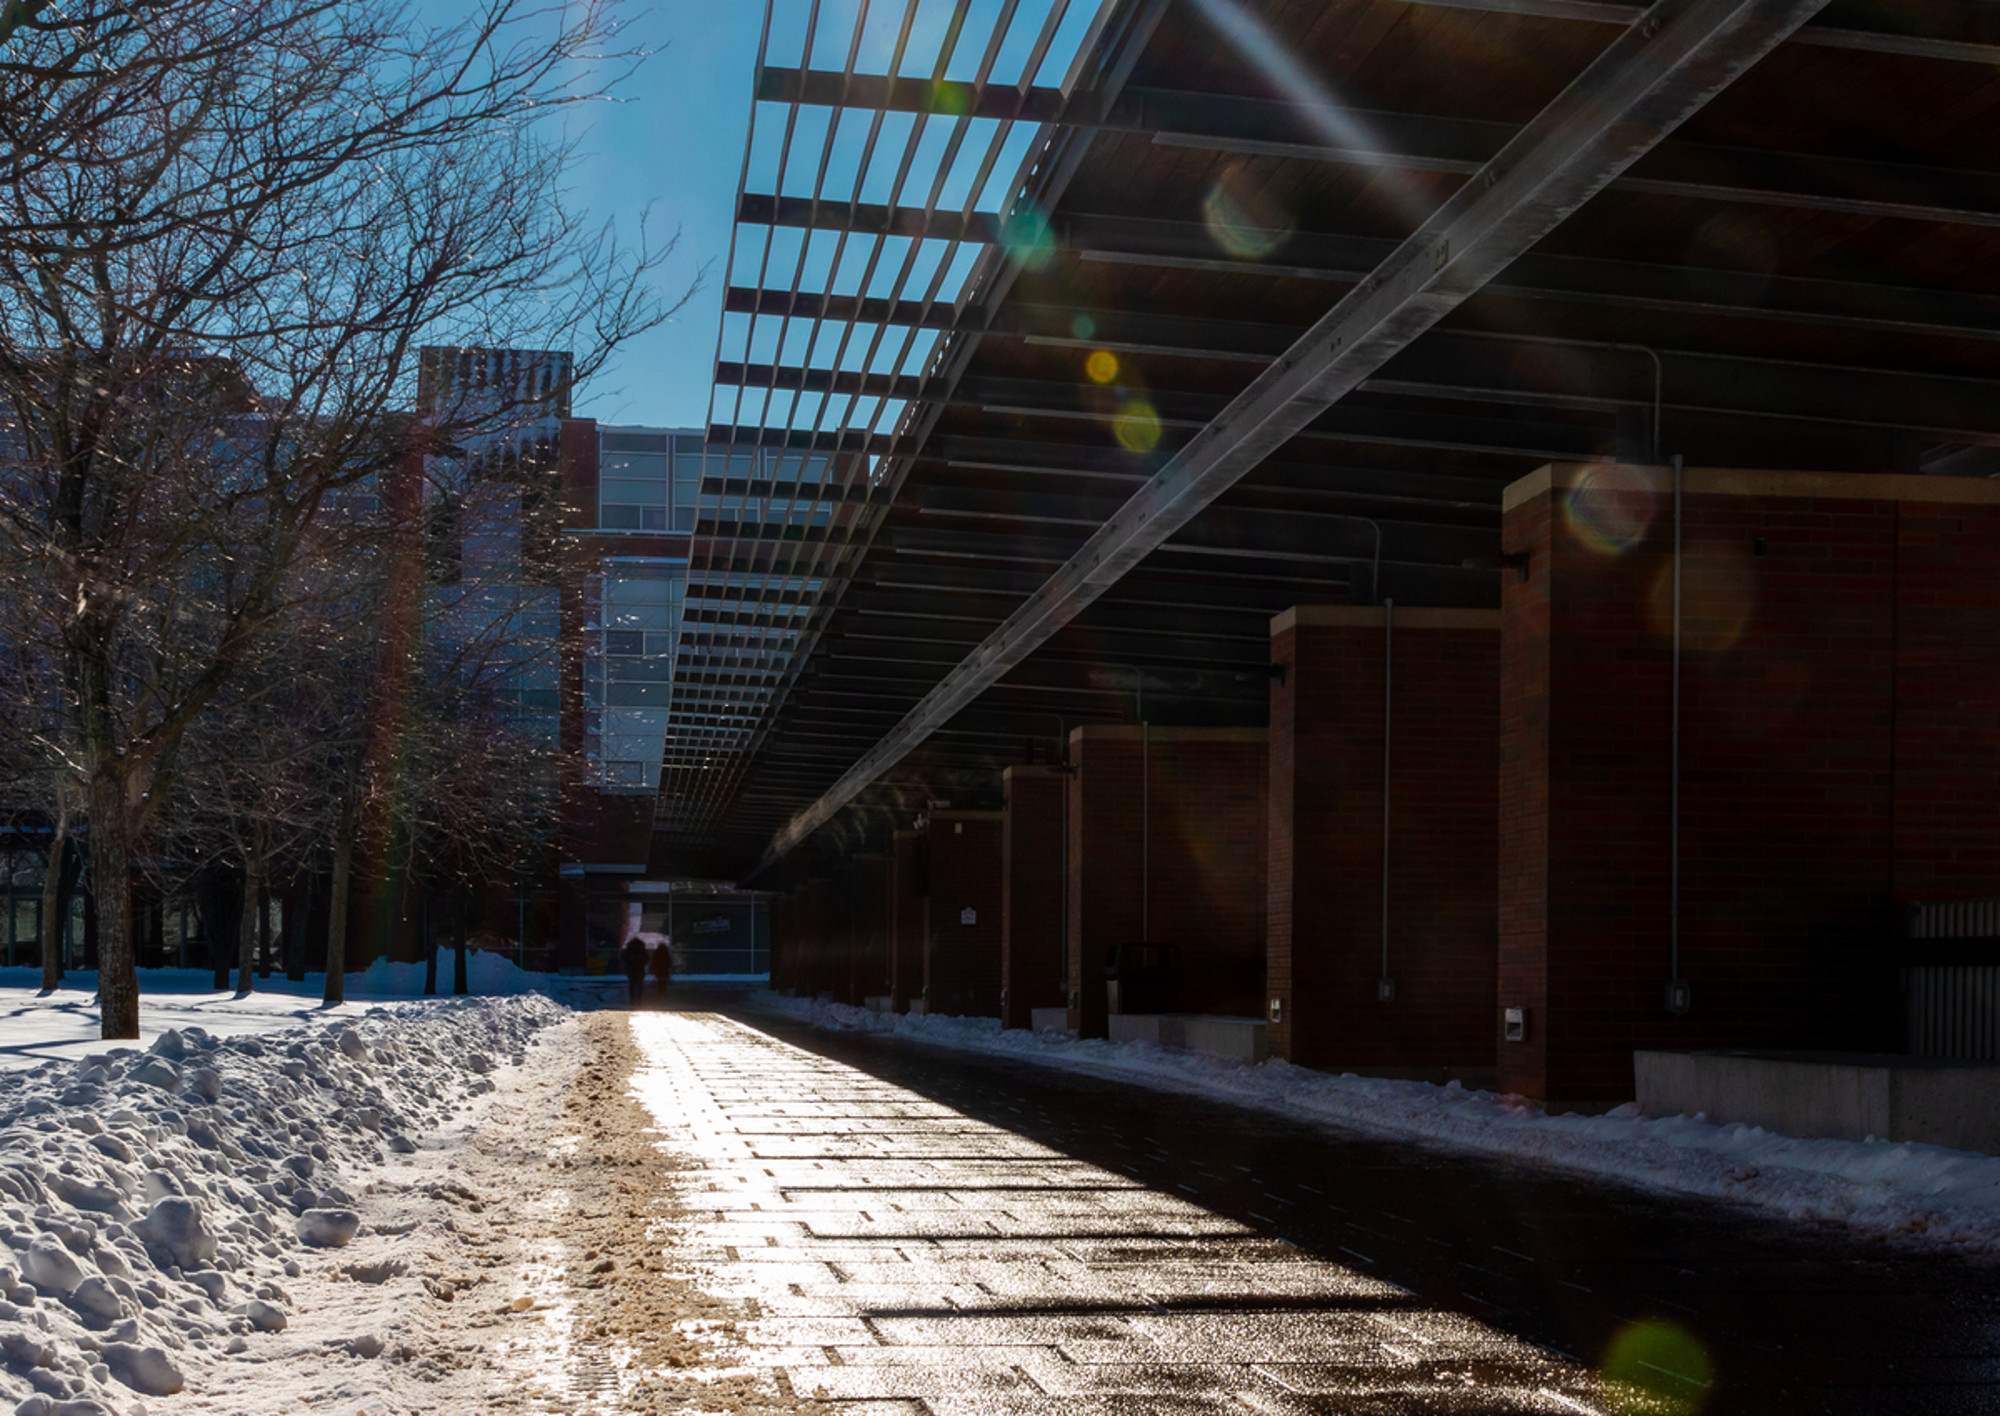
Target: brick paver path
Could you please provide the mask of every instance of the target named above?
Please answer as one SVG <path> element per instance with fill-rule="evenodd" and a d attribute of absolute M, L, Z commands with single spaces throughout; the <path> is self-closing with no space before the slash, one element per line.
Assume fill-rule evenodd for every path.
<path fill-rule="evenodd" d="M 632 1028 L 646 1062 L 633 1079 L 673 1151 L 696 1167 L 686 1188 L 693 1214 L 677 1253 L 707 1271 L 701 1286 L 717 1296 L 754 1300 L 759 1317 L 747 1326 L 748 1364 L 776 1371 L 796 1396 L 841 1403 L 856 1413 L 1384 1413 L 1595 1412 L 1610 1409 L 1588 1368 L 1463 1316 L 1426 1305 L 1408 1290 L 1353 1267 L 1315 1257 L 1173 1192 L 1152 1188 L 715 1013 L 637 1013 Z"/>

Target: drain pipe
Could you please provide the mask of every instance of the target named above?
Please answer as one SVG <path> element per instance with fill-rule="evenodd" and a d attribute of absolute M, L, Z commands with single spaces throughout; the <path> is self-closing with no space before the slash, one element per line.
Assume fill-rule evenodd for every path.
<path fill-rule="evenodd" d="M 1681 841 L 1680 818 L 1681 697 L 1683 547 L 1683 457 L 1677 454 L 1671 459 L 1673 512 L 1670 702 L 1670 875 L 1669 888 L 1670 972 L 1665 1001 L 1668 1013 L 1679 1018 L 1691 1009 L 1691 991 L 1680 971 Z"/>
<path fill-rule="evenodd" d="M 1143 709 L 1143 671 L 1140 672 L 1137 688 L 1137 701 L 1142 732 L 1142 825 L 1141 942 L 1150 942 L 1149 912 L 1150 900 L 1150 800 L 1149 725 Z"/>
<path fill-rule="evenodd" d="M 1381 967 L 1378 979 L 1378 1001 L 1384 1003 L 1394 1002 L 1396 985 L 1390 973 L 1389 958 L 1390 831 L 1393 658 L 1393 597 L 1383 601 L 1384 615 L 1384 651 L 1382 809 L 1381 896 Z"/>
<path fill-rule="evenodd" d="M 1068 856 L 1069 826 L 1068 780 L 1075 770 L 1070 761 L 1067 721 L 1061 714 L 1046 710 L 1043 715 L 1051 718 L 1058 724 L 1059 772 L 1062 778 L 1061 835 L 1060 949 L 1059 953 L 1060 981 L 1066 998 L 1069 989 L 1068 934 L 1069 868 Z"/>

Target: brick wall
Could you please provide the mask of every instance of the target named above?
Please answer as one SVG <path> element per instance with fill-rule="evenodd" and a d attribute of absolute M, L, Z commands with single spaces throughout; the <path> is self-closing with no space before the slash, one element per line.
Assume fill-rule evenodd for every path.
<path fill-rule="evenodd" d="M 773 898 L 770 905 L 769 928 L 769 952 L 770 986 L 775 991 L 796 991 L 796 932 L 795 921 L 796 897 L 785 893 Z"/>
<path fill-rule="evenodd" d="M 1030 1027 L 1032 1009 L 1064 1006 L 1067 989 L 1063 948 L 1066 776 L 1057 768 L 1015 766 L 1003 773 L 1006 806 L 1003 839 L 1003 907 L 1001 957 L 1002 1019 L 1004 1028 Z"/>
<path fill-rule="evenodd" d="M 926 905 L 924 992 L 927 1012 L 949 1015 L 998 1017 L 1002 916 L 1002 836 L 1004 812 L 932 811 L 928 822 L 929 888 Z M 972 911 L 972 922 L 964 922 L 966 910 Z"/>
<path fill-rule="evenodd" d="M 805 881 L 798 891 L 796 913 L 798 946 L 797 989 L 800 996 L 811 998 L 834 992 L 835 980 L 832 934 L 837 916 L 835 886 L 830 878 L 816 877 Z"/>
<path fill-rule="evenodd" d="M 894 831 L 891 858 L 891 890 L 889 985 L 892 1012 L 905 1013 L 911 1000 L 922 996 L 927 880 L 927 841 L 915 830 Z"/>
<path fill-rule="evenodd" d="M 1491 610 L 1401 609 L 1394 613 L 1388 900 L 1388 976 L 1396 983 L 1393 1002 L 1377 998 L 1383 970 L 1384 611 L 1380 607 L 1307 606 L 1273 621 L 1273 661 L 1287 667 L 1272 693 L 1267 913 L 1269 995 L 1281 1005 L 1270 1033 L 1273 1053 L 1303 1065 L 1488 1081 L 1493 1062 L 1497 932 L 1499 613 Z"/>
<path fill-rule="evenodd" d="M 1904 501 L 1899 504 L 1895 648 L 1896 709 L 1893 894 L 1898 902 L 2000 895 L 2000 609 L 2000 506 Z"/>
<path fill-rule="evenodd" d="M 1264 1015 L 1266 787 L 1268 736 L 1264 729 L 1150 728 L 1108 726 L 1079 728 L 1071 734 L 1069 881 L 1069 978 L 1076 1000 L 1069 1022 L 1084 1036 L 1106 1035 L 1105 949 L 1143 941 L 1178 948 L 1182 960 L 1179 1006 L 1184 1011 L 1260 1017 Z"/>
<path fill-rule="evenodd" d="M 1894 924 L 1899 899 L 2000 893 L 1993 834 L 2000 741 L 1992 722 L 2000 680 L 2000 586 L 1991 567 L 2000 550 L 2000 488 L 1952 479 L 1689 470 L 1684 483 L 1680 959 L 1695 1005 L 1679 1020 L 1663 1008 L 1669 961 L 1671 514 L 1669 474 L 1659 469 L 1613 496 L 1591 488 L 1580 468 L 1552 467 L 1508 490 L 1507 545 L 1533 549 L 1534 575 L 1504 592 L 1500 1003 L 1531 1007 L 1531 1044 L 1500 1046 L 1503 1085 L 1560 1101 L 1629 1097 L 1633 1047 L 1898 1048 Z M 1606 523 L 1629 533 L 1625 548 L 1597 533 Z"/>
<path fill-rule="evenodd" d="M 855 1006 L 864 1006 L 868 997 L 889 994 L 892 857 L 884 855 L 862 855 L 854 858 L 849 923 L 851 970 L 850 994 Z"/>

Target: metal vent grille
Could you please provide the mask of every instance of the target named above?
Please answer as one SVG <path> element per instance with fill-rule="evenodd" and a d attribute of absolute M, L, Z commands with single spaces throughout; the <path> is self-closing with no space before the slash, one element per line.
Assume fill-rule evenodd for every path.
<path fill-rule="evenodd" d="M 2000 936 L 2000 898 L 1919 902 L 1908 905 L 1908 937 L 1914 939 L 1950 939 Z"/>
<path fill-rule="evenodd" d="M 1915 966 L 1908 970 L 1908 1006 L 1910 1050 L 1913 1055 L 1959 1059 L 2000 1060 L 2000 966 Z"/>

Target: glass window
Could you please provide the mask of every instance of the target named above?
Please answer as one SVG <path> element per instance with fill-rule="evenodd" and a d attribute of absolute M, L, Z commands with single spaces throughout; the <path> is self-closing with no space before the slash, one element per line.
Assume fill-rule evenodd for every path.
<path fill-rule="evenodd" d="M 612 505 L 606 504 L 601 506 L 599 524 L 602 529 L 619 530 L 642 530 L 642 508 L 635 505 Z"/>
<path fill-rule="evenodd" d="M 600 483 L 600 503 L 609 503 L 665 506 L 668 499 L 668 485 L 664 477 L 657 480 L 618 477 L 603 479 Z"/>
<path fill-rule="evenodd" d="M 607 689 L 607 706 L 615 708 L 666 708 L 670 701 L 670 685 L 665 683 L 614 683 Z"/>
<path fill-rule="evenodd" d="M 646 636 L 641 632 L 612 630 L 606 633 L 605 647 L 607 655 L 622 656 L 637 656 L 644 653 Z"/>

